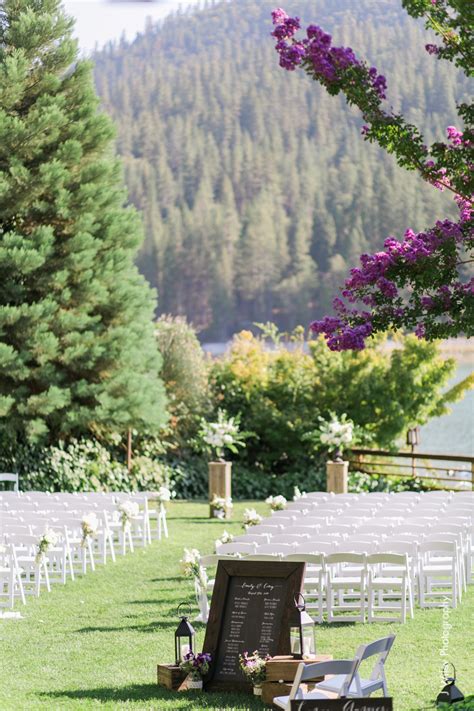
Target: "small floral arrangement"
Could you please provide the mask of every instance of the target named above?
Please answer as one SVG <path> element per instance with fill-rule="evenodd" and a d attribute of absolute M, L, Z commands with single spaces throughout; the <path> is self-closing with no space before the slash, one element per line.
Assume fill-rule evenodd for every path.
<path fill-rule="evenodd" d="M 198 433 L 197 443 L 198 447 L 214 456 L 219 460 L 223 460 L 225 451 L 227 449 L 236 454 L 238 446 L 244 446 L 244 441 L 247 435 L 239 431 L 239 423 L 237 418 L 227 416 L 223 410 L 219 409 L 216 422 L 208 422 L 204 419 L 201 420 L 201 427 Z"/>
<path fill-rule="evenodd" d="M 250 655 L 246 652 L 239 656 L 239 665 L 242 672 L 253 685 L 258 685 L 265 681 L 266 675 L 266 663 L 269 658 L 268 654 L 265 658 L 261 657 L 258 651 L 254 651 L 252 655 Z"/>
<path fill-rule="evenodd" d="M 213 516 L 219 518 L 223 518 L 228 510 L 233 508 L 232 498 L 230 497 L 225 498 L 214 495 L 212 501 L 211 499 L 210 505 L 212 510 Z"/>
<path fill-rule="evenodd" d="M 160 506 L 164 506 L 164 504 L 170 502 L 173 497 L 175 496 L 175 492 L 171 492 L 169 488 L 163 485 L 162 484 L 157 491 L 153 493 L 152 499 L 160 504 Z"/>
<path fill-rule="evenodd" d="M 91 514 L 84 515 L 81 522 L 82 538 L 81 544 L 84 548 L 88 539 L 93 537 L 97 534 L 99 527 L 99 521 L 95 513 L 89 513 Z"/>
<path fill-rule="evenodd" d="M 54 530 L 46 528 L 46 529 L 41 536 L 38 542 L 38 551 L 35 557 L 36 564 L 40 564 L 48 550 L 53 547 L 57 544 L 59 538 L 57 534 Z"/>
<path fill-rule="evenodd" d="M 306 492 L 305 491 L 301 492 L 298 486 L 295 486 L 294 489 L 293 501 L 296 501 L 305 496 L 306 496 Z"/>
<path fill-rule="evenodd" d="M 215 545 L 216 549 L 221 545 L 225 544 L 230 543 L 234 540 L 234 536 L 230 533 L 225 530 L 224 531 L 220 538 L 219 538 L 215 541 Z"/>
<path fill-rule="evenodd" d="M 272 511 L 277 511 L 286 509 L 287 501 L 285 497 L 281 495 L 275 496 L 269 496 L 265 501 L 270 507 Z"/>
<path fill-rule="evenodd" d="M 257 513 L 255 509 L 246 508 L 244 512 L 243 519 L 243 524 L 244 528 L 257 525 L 262 522 L 262 517 Z"/>
<path fill-rule="evenodd" d="M 138 516 L 139 512 L 139 505 L 137 502 L 129 501 L 125 501 L 119 505 L 118 510 L 123 530 L 129 529 L 133 520 Z"/>
<path fill-rule="evenodd" d="M 331 412 L 329 421 L 321 417 L 318 418 L 321 424 L 319 429 L 308 433 L 305 438 L 311 441 L 315 447 L 321 446 L 329 451 L 334 453 L 335 458 L 340 457 L 344 448 L 345 448 L 353 442 L 355 437 L 355 429 L 354 424 L 344 413 L 339 420 L 335 413 Z"/>
<path fill-rule="evenodd" d="M 200 564 L 200 558 L 201 558 L 199 550 L 185 548 L 182 560 L 180 561 L 183 573 L 185 577 L 194 579 L 195 583 L 198 583 L 201 589 L 205 589 L 207 585 L 207 576 L 205 571 Z"/>
<path fill-rule="evenodd" d="M 208 672 L 212 657 L 210 653 L 203 653 L 195 654 L 192 652 L 188 652 L 185 656 L 180 665 L 180 669 L 190 676 L 193 681 L 200 681 Z"/>

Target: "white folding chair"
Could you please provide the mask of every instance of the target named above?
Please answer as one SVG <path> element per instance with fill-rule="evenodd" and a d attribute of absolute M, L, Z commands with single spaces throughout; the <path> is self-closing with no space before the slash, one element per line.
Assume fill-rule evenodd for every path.
<path fill-rule="evenodd" d="M 303 595 L 305 599 L 305 606 L 312 618 L 322 623 L 324 615 L 325 591 L 326 579 L 325 558 L 324 554 L 313 554 L 296 552 L 283 557 L 284 561 L 304 562 L 306 564 L 305 575 L 303 585 Z M 316 610 L 316 614 L 312 611 Z"/>
<path fill-rule="evenodd" d="M 326 557 L 327 580 L 326 585 L 326 593 L 327 615 L 328 622 L 340 622 L 365 621 L 366 577 L 366 554 L 334 553 Z M 351 565 L 351 574 L 344 574 L 344 565 Z"/>
<path fill-rule="evenodd" d="M 19 490 L 19 478 L 18 473 L 9 473 L 5 472 L 0 474 L 0 483 L 13 483 L 13 491 L 18 492 Z"/>
<path fill-rule="evenodd" d="M 16 555 L 14 544 L 0 545 L 0 600 L 7 599 L 6 603 L 9 608 L 13 609 L 15 602 L 15 598 L 18 596 L 23 604 L 26 604 L 26 600 L 22 582 L 22 572 L 19 566 Z"/>
<path fill-rule="evenodd" d="M 413 604 L 413 596 L 409 563 L 407 554 L 399 553 L 379 553 L 367 556 L 368 575 L 367 590 L 368 612 L 368 622 L 375 622 L 399 621 L 405 624 L 407 612 L 407 599 L 410 618 L 414 617 Z M 397 615 L 386 615 L 387 612 L 399 613 Z M 390 566 L 389 571 L 385 566 Z"/>
<path fill-rule="evenodd" d="M 341 686 L 340 692 L 336 694 L 338 698 L 342 698 L 346 696 L 351 685 L 359 664 L 359 660 L 355 658 L 352 660 L 335 660 L 311 664 L 306 664 L 302 662 L 297 669 L 292 687 L 288 695 L 275 697 L 273 700 L 273 705 L 285 711 L 291 711 L 291 702 L 295 700 L 304 700 L 329 699 L 328 695 L 321 691 L 317 690 L 311 691 L 304 693 L 300 688 L 301 684 L 317 681 L 322 677 L 333 675 L 342 676 L 344 680 Z"/>
<path fill-rule="evenodd" d="M 316 684 L 315 689 L 334 693 L 340 696 L 345 696 L 354 698 L 367 697 L 381 688 L 384 696 L 389 696 L 385 673 L 385 666 L 386 660 L 395 639 L 395 635 L 390 635 L 365 645 L 360 645 L 356 652 L 354 659 L 357 663 L 353 680 L 347 687 L 347 677 L 343 675 L 337 675 L 331 678 Z M 377 654 L 377 658 L 370 675 L 368 679 L 361 678 L 360 673 L 360 664 Z"/>
<path fill-rule="evenodd" d="M 452 607 L 456 608 L 459 595 L 458 586 L 458 555 L 456 543 L 444 541 L 428 541 L 420 544 L 419 549 L 419 597 L 420 607 L 443 607 L 449 600 Z"/>
<path fill-rule="evenodd" d="M 31 534 L 16 534 L 11 542 L 15 550 L 17 563 L 20 571 L 25 594 L 33 594 L 37 597 L 40 597 L 41 587 L 43 584 L 49 593 L 51 589 L 47 564 L 46 555 L 37 560 L 38 546 L 38 537 Z"/>

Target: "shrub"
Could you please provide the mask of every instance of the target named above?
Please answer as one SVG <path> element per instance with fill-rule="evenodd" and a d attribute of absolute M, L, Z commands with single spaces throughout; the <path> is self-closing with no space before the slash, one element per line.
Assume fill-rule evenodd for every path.
<path fill-rule="evenodd" d="M 436 482 L 427 478 L 415 477 L 411 478 L 399 477 L 387 477 L 382 474 L 378 475 L 370 475 L 364 472 L 349 472 L 348 483 L 348 489 L 350 493 L 376 492 L 392 492 L 411 491 L 420 492 L 433 490 L 437 486 Z"/>
<path fill-rule="evenodd" d="M 164 382 L 168 398 L 168 408 L 171 414 L 171 424 L 178 442 L 182 445 L 197 432 L 201 414 L 206 410 L 208 399 L 208 366 L 205 355 L 193 329 L 182 317 L 162 316 L 156 323 L 155 335 L 160 353 L 163 361 L 160 375 Z"/>
<path fill-rule="evenodd" d="M 346 414 L 364 434 L 366 441 L 382 447 L 396 448 L 398 440 L 410 426 L 426 422 L 429 418 L 446 411 L 442 389 L 453 370 L 454 362 L 441 359 L 435 344 L 423 342 L 413 337 L 397 338 L 396 348 L 388 349 L 382 338 L 375 339 L 365 351 L 339 353 L 330 351 L 322 339 L 305 344 L 299 328 L 284 344 L 280 338 L 273 338 L 273 350 L 269 349 L 264 340 L 245 331 L 236 336 L 228 353 L 212 365 L 210 381 L 215 409 L 222 406 L 230 416 L 240 415 L 241 429 L 254 433 L 246 448 L 234 458 L 246 468 L 278 475 L 293 471 L 309 471 L 310 462 L 315 470 L 321 469 L 325 458 L 324 448 L 311 452 L 305 439 L 308 433 L 319 428 L 319 417 L 328 418 L 333 411 L 338 418 Z"/>
<path fill-rule="evenodd" d="M 169 483 L 170 469 L 166 463 L 143 456 L 137 457 L 134 461 L 130 474 L 123 463 L 113 458 L 112 454 L 104 445 L 93 439 L 72 440 L 69 444 L 62 443 L 58 446 L 44 447 L 23 445 L 10 452 L 5 452 L 0 459 L 0 467 L 9 471 L 17 471 L 20 475 L 20 485 L 22 490 L 64 491 L 68 492 L 112 490 L 117 491 L 158 489 L 160 485 Z"/>

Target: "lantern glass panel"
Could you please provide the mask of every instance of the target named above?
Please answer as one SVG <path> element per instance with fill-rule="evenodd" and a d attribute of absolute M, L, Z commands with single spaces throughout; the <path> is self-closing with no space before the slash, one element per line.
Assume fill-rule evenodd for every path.
<path fill-rule="evenodd" d="M 302 654 L 301 645 L 301 629 L 299 625 L 294 626 L 290 627 L 290 644 L 291 654 L 296 658 L 301 658 Z"/>
<path fill-rule="evenodd" d="M 309 658 L 314 657 L 316 653 L 315 642 L 315 631 L 314 624 L 306 624 L 302 626 L 303 646 L 303 658 Z"/>

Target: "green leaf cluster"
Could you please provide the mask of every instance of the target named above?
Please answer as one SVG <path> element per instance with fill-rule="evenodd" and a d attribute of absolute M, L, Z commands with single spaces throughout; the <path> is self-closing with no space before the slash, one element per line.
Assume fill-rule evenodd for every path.
<path fill-rule="evenodd" d="M 13 440 L 55 441 L 92 431 L 98 434 L 130 428 L 158 427 L 165 420 L 165 395 L 159 376 L 160 358 L 155 344 L 152 321 L 156 298 L 133 262 L 142 238 L 142 227 L 136 211 L 126 204 L 121 167 L 110 149 L 114 131 L 109 119 L 99 109 L 89 62 L 79 60 L 70 20 L 66 18 L 58 0 L 4 0 L 0 15 L 0 284 L 0 433 Z"/>
<path fill-rule="evenodd" d="M 231 415 L 240 414 L 242 428 L 253 433 L 237 460 L 260 471 L 280 474 L 307 467 L 309 459 L 315 462 L 325 453 L 324 446 L 315 452 L 307 442 L 309 434 L 320 426 L 319 416 L 326 419 L 334 412 L 340 419 L 344 414 L 353 421 L 364 440 L 382 448 L 395 448 L 408 429 L 446 411 L 446 404 L 450 397 L 459 397 L 469 384 L 465 383 L 449 395 L 443 395 L 443 389 L 454 368 L 454 361 L 441 359 L 436 344 L 420 341 L 413 336 L 399 337 L 394 343 L 382 338 L 375 339 L 363 352 L 331 352 L 322 339 L 307 343 L 295 341 L 270 347 L 263 338 L 255 337 L 249 332 L 242 332 L 235 337 L 229 353 L 212 365 L 211 384 L 214 400 Z"/>

